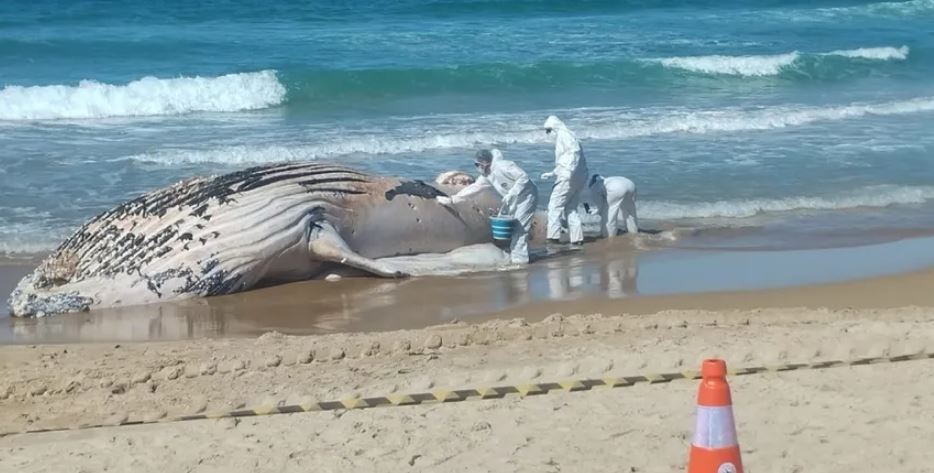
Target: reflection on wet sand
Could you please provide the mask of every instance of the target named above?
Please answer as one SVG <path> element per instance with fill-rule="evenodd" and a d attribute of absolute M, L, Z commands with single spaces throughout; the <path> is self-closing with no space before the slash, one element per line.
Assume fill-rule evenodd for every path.
<path fill-rule="evenodd" d="M 37 319 L 0 319 L 0 343 L 36 343 L 78 341 L 149 340 L 252 335 L 272 330 L 296 334 L 322 333 L 340 331 L 380 331 L 422 327 L 458 319 L 476 321 L 497 317 L 546 316 L 557 307 L 577 311 L 591 310 L 628 311 L 653 296 L 723 291 L 738 291 L 818 284 L 906 272 L 934 266 L 934 237 L 921 237 L 862 246 L 825 249 L 727 250 L 670 249 L 645 251 L 635 249 L 644 242 L 642 238 L 592 242 L 580 251 L 544 258 L 520 270 L 469 274 L 453 277 L 427 277 L 396 281 L 372 278 L 346 278 L 338 282 L 314 281 L 278 286 L 235 295 L 169 304 L 115 309 Z M 11 286 L 28 271 L 28 267 L 0 266 L 0 290 Z M 587 299 L 572 308 L 549 301 Z M 614 302 L 626 297 L 626 303 Z M 665 304 L 656 304 L 659 311 Z"/>
<path fill-rule="evenodd" d="M 38 319 L 8 319 L 13 343 L 50 342 L 158 340 L 251 335 L 272 330 L 293 334 L 305 334 L 344 331 L 372 331 L 414 328 L 462 319 L 478 320 L 487 314 L 534 302 L 575 298 L 583 295 L 602 294 L 614 298 L 626 297 L 637 293 L 637 252 L 626 245 L 603 245 L 552 259 L 545 259 L 520 270 L 482 273 L 448 277 L 416 278 L 398 281 L 369 278 L 346 278 L 338 282 L 310 281 L 262 289 L 236 295 L 163 304 L 103 310 Z"/>
<path fill-rule="evenodd" d="M 603 289 L 608 298 L 618 299 L 634 295 L 639 291 L 637 285 L 638 275 L 638 267 L 634 257 L 610 261 L 604 266 L 606 271 L 602 280 L 607 285 Z"/>

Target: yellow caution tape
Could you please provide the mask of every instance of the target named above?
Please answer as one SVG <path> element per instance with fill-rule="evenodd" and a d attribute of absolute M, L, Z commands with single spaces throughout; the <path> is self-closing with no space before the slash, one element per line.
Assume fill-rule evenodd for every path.
<path fill-rule="evenodd" d="M 593 379 L 575 379 L 556 382 L 526 383 L 515 385 L 471 388 L 455 390 L 439 389 L 430 392 L 406 394 L 393 394 L 375 397 L 346 399 L 338 401 L 307 401 L 291 405 L 268 405 L 225 411 L 194 414 L 151 420 L 129 419 L 110 424 L 82 424 L 71 427 L 42 429 L 0 433 L 0 437 L 8 435 L 86 429 L 106 427 L 212 419 L 249 417 L 280 414 L 326 411 L 458 402 L 476 400 L 501 399 L 511 395 L 521 398 L 558 392 L 579 392 L 601 387 L 613 388 L 628 387 L 643 383 L 650 384 L 668 383 L 677 380 L 695 380 L 701 377 L 699 370 Z M 910 354 L 861 358 L 850 360 L 837 360 L 750 367 L 733 368 L 728 371 L 728 376 L 742 376 L 754 374 L 826 369 L 934 359 L 934 352 L 919 352 Z"/>

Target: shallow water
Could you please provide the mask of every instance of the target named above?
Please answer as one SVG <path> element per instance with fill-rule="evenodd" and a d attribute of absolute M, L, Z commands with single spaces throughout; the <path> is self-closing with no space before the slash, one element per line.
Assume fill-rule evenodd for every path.
<path fill-rule="evenodd" d="M 619 311 L 625 311 L 627 299 L 643 296 L 786 287 L 857 279 L 911 271 L 934 266 L 934 236 L 891 239 L 883 243 L 832 248 L 764 250 L 749 248 L 748 240 L 738 240 L 732 249 L 698 249 L 670 248 L 647 251 L 634 250 L 632 239 L 626 237 L 589 244 L 583 251 L 538 261 L 523 269 L 505 272 L 488 272 L 449 277 L 428 277 L 397 281 L 369 278 L 346 278 L 338 282 L 314 281 L 278 286 L 235 295 L 164 304 L 70 314 L 40 319 L 0 319 L 0 343 L 39 343 L 105 341 L 162 340 L 256 335 L 273 330 L 294 334 L 389 330 L 424 327 L 456 320 L 482 320 L 496 313 L 536 303 L 596 296 L 620 300 Z M 18 271 L 5 267 L 6 285 Z M 20 274 L 30 267 L 19 266 Z"/>

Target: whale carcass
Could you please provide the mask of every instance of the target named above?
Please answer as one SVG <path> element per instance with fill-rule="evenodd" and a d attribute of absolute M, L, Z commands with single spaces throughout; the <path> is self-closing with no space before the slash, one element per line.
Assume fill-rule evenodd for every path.
<path fill-rule="evenodd" d="M 491 242 L 487 212 L 497 204 L 480 199 L 448 208 L 437 203 L 435 197 L 446 194 L 444 186 L 406 179 L 373 175 L 344 165 L 314 162 L 292 162 L 258 166 L 218 176 L 191 179 L 142 195 L 101 214 L 80 227 L 19 283 L 9 299 L 13 316 L 40 316 L 108 307 L 144 304 L 200 296 L 204 297 L 241 292 L 255 287 L 317 278 L 336 267 L 351 268 L 381 277 L 403 277 L 406 273 L 391 263 L 393 257 L 427 253 L 442 254 L 462 247 Z"/>

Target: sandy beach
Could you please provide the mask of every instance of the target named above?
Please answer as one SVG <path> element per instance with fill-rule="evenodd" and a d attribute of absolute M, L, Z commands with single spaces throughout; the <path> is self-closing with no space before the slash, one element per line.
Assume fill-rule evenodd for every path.
<path fill-rule="evenodd" d="M 299 336 L 270 332 L 254 337 L 125 343 L 43 344 L 0 346 L 0 424 L 6 432 L 161 419 L 188 414 L 451 389 L 694 370 L 703 358 L 722 357 L 734 368 L 934 351 L 933 270 L 920 272 L 823 285 L 726 293 L 635 298 L 625 301 L 593 297 L 531 305 L 511 314 L 489 314 L 488 321 L 453 321 L 424 328 Z M 308 471 L 612 471 L 665 472 L 684 471 L 693 427 L 697 382 L 678 380 L 665 384 L 455 403 L 99 428 L 86 430 L 8 435 L 0 438 L 0 471 Z M 817 472 L 928 471 L 934 456 L 926 445 L 934 432 L 930 391 L 934 360 L 842 368 L 739 376 L 731 379 L 739 438 L 747 471 Z"/>
<path fill-rule="evenodd" d="M 685 473 L 697 418 L 698 369 L 711 357 L 727 362 L 743 470 L 748 473 L 934 472 L 934 80 L 934 0 L 688 1 L 432 0 L 327 2 L 0 0 L 0 473 L 457 472 Z M 524 245 L 486 227 L 500 216 L 522 222 L 533 211 L 528 265 L 503 263 L 525 258 Z"/>

